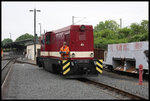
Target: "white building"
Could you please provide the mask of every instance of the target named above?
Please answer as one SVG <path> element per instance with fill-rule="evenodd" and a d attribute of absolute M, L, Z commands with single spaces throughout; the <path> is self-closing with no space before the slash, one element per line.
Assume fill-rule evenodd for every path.
<path fill-rule="evenodd" d="M 27 59 L 31 60 L 35 60 L 34 57 L 34 44 L 30 44 L 29 46 L 28 44 L 26 50 L 27 54 L 26 55 Z M 36 58 L 37 56 L 37 49 L 40 49 L 40 44 L 36 44 Z"/>

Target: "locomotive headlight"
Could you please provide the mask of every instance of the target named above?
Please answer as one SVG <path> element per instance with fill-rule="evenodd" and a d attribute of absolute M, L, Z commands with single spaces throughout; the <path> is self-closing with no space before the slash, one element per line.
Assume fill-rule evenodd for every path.
<path fill-rule="evenodd" d="M 74 64 L 75 63 L 71 62 L 71 65 L 74 66 Z"/>
<path fill-rule="evenodd" d="M 91 53 L 90 56 L 93 57 L 94 57 L 94 53 Z"/>
<path fill-rule="evenodd" d="M 72 57 L 75 57 L 75 53 L 72 53 Z"/>
<path fill-rule="evenodd" d="M 85 29 L 85 25 L 81 25 L 80 28 L 81 31 L 84 31 Z"/>
<path fill-rule="evenodd" d="M 61 64 L 61 61 L 58 61 L 59 64 Z"/>

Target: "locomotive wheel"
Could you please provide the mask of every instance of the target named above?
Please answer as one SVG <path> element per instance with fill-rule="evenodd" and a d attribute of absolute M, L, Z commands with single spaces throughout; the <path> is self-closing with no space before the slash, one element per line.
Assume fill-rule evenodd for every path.
<path fill-rule="evenodd" d="M 44 62 L 43 60 L 42 65 L 44 70 L 46 70 L 45 67 Z"/>
<path fill-rule="evenodd" d="M 52 64 L 52 72 L 54 73 L 58 73 L 57 66 L 54 64 Z"/>
<path fill-rule="evenodd" d="M 42 67 L 42 61 L 39 60 L 39 56 L 38 58 L 37 56 L 36 63 L 39 67 Z"/>
<path fill-rule="evenodd" d="M 62 74 L 62 70 L 60 65 L 58 63 L 57 67 L 56 65 L 57 73 Z"/>
<path fill-rule="evenodd" d="M 38 62 L 38 66 L 41 67 L 42 67 L 42 64 L 39 60 Z"/>

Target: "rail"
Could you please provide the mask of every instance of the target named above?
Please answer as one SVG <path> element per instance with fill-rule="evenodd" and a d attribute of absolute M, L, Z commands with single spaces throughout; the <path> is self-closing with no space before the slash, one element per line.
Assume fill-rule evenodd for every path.
<path fill-rule="evenodd" d="M 1 73 L 3 71 L 12 60 L 9 60 L 1 69 Z"/>
<path fill-rule="evenodd" d="M 12 70 L 12 64 L 15 63 L 16 59 L 17 58 L 11 58 L 1 69 L 2 76 L 1 79 L 1 86 L 2 98 L 6 97 L 5 96 L 6 91 L 8 83 L 10 76 L 10 74 Z"/>
<path fill-rule="evenodd" d="M 86 78 L 78 78 L 77 80 L 81 81 L 82 82 L 95 85 L 101 88 L 107 89 L 108 90 L 114 93 L 116 93 L 116 95 L 115 96 L 113 95 L 115 97 L 119 99 L 127 99 L 125 98 L 129 99 L 142 100 L 149 100 L 147 99 L 137 95 L 132 94 L 128 92 L 122 90 L 108 85 L 94 81 L 90 80 Z"/>
<path fill-rule="evenodd" d="M 130 77 L 139 78 L 139 73 L 134 73 L 126 72 L 122 71 L 112 70 L 105 68 L 103 68 L 104 71 L 114 73 L 120 75 L 124 75 Z M 149 74 L 144 73 L 144 70 L 143 72 L 143 80 L 149 81 Z"/>

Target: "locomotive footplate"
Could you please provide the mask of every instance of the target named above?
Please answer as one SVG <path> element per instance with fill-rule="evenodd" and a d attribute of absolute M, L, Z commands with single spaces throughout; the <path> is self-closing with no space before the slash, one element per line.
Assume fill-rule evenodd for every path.
<path fill-rule="evenodd" d="M 97 74 L 93 74 L 87 75 L 85 74 L 81 75 L 75 74 L 77 75 L 74 74 L 70 75 L 66 75 L 63 77 L 68 78 L 80 78 L 93 77 L 97 77 L 98 76 L 98 72 Z"/>
<path fill-rule="evenodd" d="M 82 77 L 86 76 L 84 77 L 91 76 L 97 76 L 99 72 L 98 73 L 97 67 L 98 69 L 99 63 L 98 66 L 93 63 L 96 61 L 92 60 L 62 60 L 61 64 L 62 70 L 62 75 L 66 76 L 67 77 Z"/>

